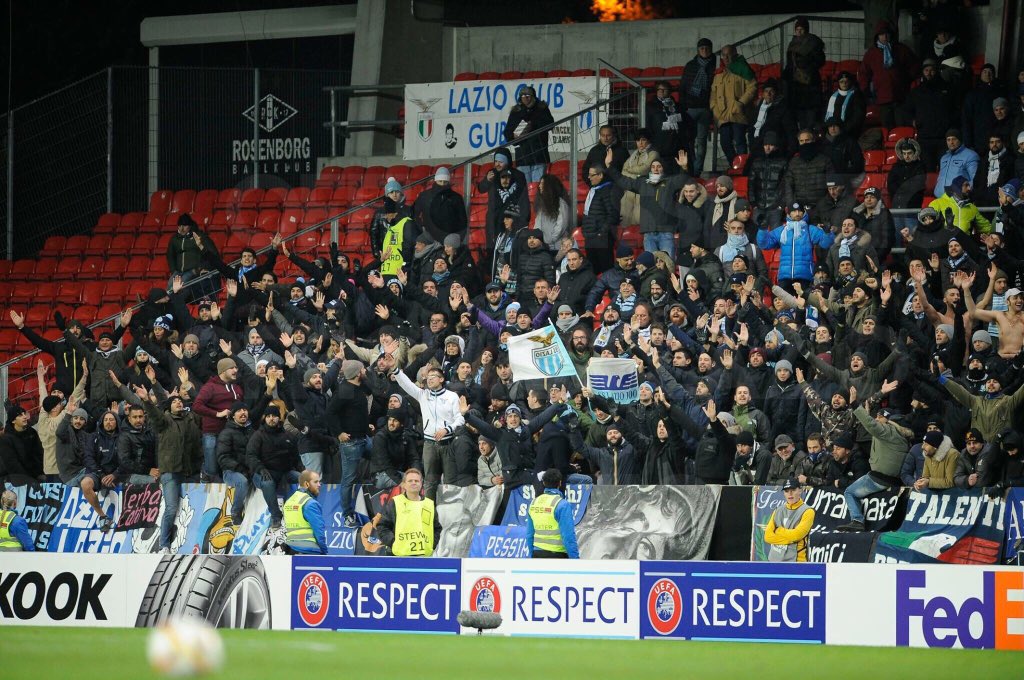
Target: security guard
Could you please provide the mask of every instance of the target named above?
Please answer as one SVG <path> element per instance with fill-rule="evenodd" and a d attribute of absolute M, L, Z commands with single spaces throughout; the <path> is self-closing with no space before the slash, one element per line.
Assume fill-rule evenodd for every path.
<path fill-rule="evenodd" d="M 791 476 L 782 487 L 786 503 L 775 509 L 765 528 L 765 541 L 770 545 L 768 560 L 774 562 L 807 562 L 808 535 L 814 523 L 815 512 L 802 501 L 802 489 L 798 480 Z"/>
<path fill-rule="evenodd" d="M 404 473 L 401 485 L 404 493 L 396 497 L 381 510 L 381 518 L 377 526 L 378 539 L 389 548 L 394 556 L 432 556 L 440 530 L 433 500 L 422 497 L 423 476 L 421 470 L 411 468 Z"/>
<path fill-rule="evenodd" d="M 408 216 L 404 216 L 399 219 L 399 212 L 396 202 L 389 197 L 385 197 L 383 211 L 388 223 L 381 246 L 380 267 L 380 274 L 385 277 L 397 275 L 406 262 L 405 258 L 412 244 L 407 239 L 411 234 L 411 220 Z"/>
<path fill-rule="evenodd" d="M 12 491 L 7 490 L 0 497 L 0 552 L 7 551 L 35 551 L 34 543 L 28 530 L 27 522 L 14 511 L 17 505 L 17 495 Z"/>
<path fill-rule="evenodd" d="M 316 499 L 320 494 L 321 478 L 318 472 L 305 470 L 299 475 L 299 487 L 285 503 L 283 507 L 283 516 L 287 546 L 296 553 L 309 554 L 327 554 L 325 530 L 322 508 Z"/>
<path fill-rule="evenodd" d="M 541 480 L 544 487 L 543 494 L 535 498 L 529 507 L 527 527 L 527 540 L 534 558 L 564 558 L 579 559 L 579 554 L 572 508 L 564 498 L 561 489 L 563 479 L 559 469 L 550 468 L 543 474 Z"/>

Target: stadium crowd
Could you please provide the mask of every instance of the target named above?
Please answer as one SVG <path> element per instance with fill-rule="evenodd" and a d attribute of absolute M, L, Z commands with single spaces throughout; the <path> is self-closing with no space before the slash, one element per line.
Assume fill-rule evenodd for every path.
<path fill-rule="evenodd" d="M 857 73 L 841 71 L 833 84 L 819 79 L 825 45 L 799 20 L 779 79 L 758 80 L 734 47 L 721 46 L 719 70 L 711 41 L 702 38 L 677 87 L 660 81 L 634 149 L 626 149 L 607 125 L 584 165 L 588 189 L 578 224 L 571 193 L 547 168 L 549 111 L 526 86 L 479 190 L 487 195 L 486 252 L 476 259 L 469 248 L 465 204 L 444 166 L 411 206 L 397 181 L 389 180 L 372 226 L 372 251 L 304 259 L 278 237 L 263 256 L 248 248 L 236 265 L 227 264 L 200 226 L 183 214 L 167 252 L 172 279 L 98 338 L 79 322 L 56 315 L 63 339 L 49 342 L 14 309 L 9 316 L 27 338 L 56 361 L 53 390 L 40 361 L 38 421 L 19 405 L 9 405 L 0 445 L 0 479 L 14 486 L 44 480 L 78 486 L 101 515 L 96 492 L 123 483 L 159 482 L 172 511 L 185 481 L 223 481 L 235 488 L 232 521 L 240 524 L 249 490 L 264 493 L 275 522 L 281 522 L 276 493 L 307 468 L 340 485 L 347 526 L 355 526 L 353 483 L 391 489 L 409 468 L 423 469 L 425 494 L 434 499 L 439 484 L 514 488 L 555 467 L 572 484 L 782 484 L 789 479 L 843 489 L 850 501 L 890 487 L 985 489 L 994 496 L 1024 481 L 1020 434 L 1024 397 L 1024 268 L 1018 258 L 1024 237 L 1024 73 L 1004 84 L 988 63 L 973 77 L 949 25 L 938 24 L 929 53 L 917 55 L 882 21 Z M 580 379 L 516 380 L 509 365 L 508 339 L 551 323 L 561 337 Z M 639 401 L 617 404 L 587 389 L 586 366 L 592 357 L 632 357 L 640 374 Z M 877 129 L 864 124 L 869 108 L 889 127 L 906 124 L 884 187 L 862 187 L 865 151 L 884 148 Z M 741 196 L 731 175 L 719 176 L 710 195 L 700 177 L 712 125 L 728 158 L 740 159 L 749 194 Z M 273 274 L 277 258 L 287 258 L 304 272 L 288 282 Z M 639 224 L 642 251 L 620 238 L 623 226 Z M 161 530 L 161 548 L 170 545 L 174 512 Z M 852 503 L 850 530 L 863 529 L 858 504 Z M 527 187 L 540 178 L 533 201 Z"/>

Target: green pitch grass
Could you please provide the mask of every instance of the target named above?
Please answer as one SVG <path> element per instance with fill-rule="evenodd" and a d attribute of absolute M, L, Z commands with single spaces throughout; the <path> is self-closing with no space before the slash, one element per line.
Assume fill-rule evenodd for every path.
<path fill-rule="evenodd" d="M 1020 678 L 1024 667 L 1024 653 L 970 650 L 865 648 L 793 645 L 659 641 L 619 641 L 485 637 L 347 634 L 339 632 L 223 631 L 226 653 L 225 669 L 210 678 L 250 679 L 302 677 L 344 680 L 369 677 L 409 677 L 445 680 L 487 680 L 550 677 L 558 680 L 629 679 L 657 673 L 670 678 L 743 678 L 784 677 L 849 678 L 859 680 L 876 673 L 885 678 L 956 678 Z M 146 629 L 0 627 L 3 678 L 40 680 L 73 678 L 77 680 L 154 677 L 145 659 Z"/>

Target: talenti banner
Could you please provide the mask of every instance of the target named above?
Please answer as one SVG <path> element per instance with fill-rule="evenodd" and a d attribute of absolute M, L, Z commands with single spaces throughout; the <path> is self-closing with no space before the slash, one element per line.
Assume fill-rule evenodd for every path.
<path fill-rule="evenodd" d="M 411 84 L 405 86 L 405 116 L 404 159 L 409 160 L 434 160 L 474 156 L 488 149 L 507 144 L 504 132 L 510 111 L 517 103 L 520 90 L 529 84 L 536 89 L 538 101 L 547 103 L 554 121 L 568 117 L 608 97 L 608 81 L 603 79 L 601 92 L 598 97 L 595 78 L 565 78 L 520 80 L 469 81 Z M 593 110 L 578 116 L 578 149 L 589 149 L 597 142 L 597 121 Z M 569 154 L 571 125 L 567 122 L 552 129 L 548 138 L 548 149 L 553 154 Z"/>

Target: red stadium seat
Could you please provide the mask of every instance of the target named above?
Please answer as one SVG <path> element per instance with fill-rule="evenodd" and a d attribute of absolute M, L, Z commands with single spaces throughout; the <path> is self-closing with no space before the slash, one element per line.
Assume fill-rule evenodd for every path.
<path fill-rule="evenodd" d="M 235 220 L 233 224 L 233 229 L 237 230 L 242 228 L 251 229 L 255 227 L 258 213 L 255 209 L 239 209 L 236 214 Z"/>
<path fill-rule="evenodd" d="M 124 215 L 121 220 L 118 232 L 120 233 L 137 232 L 145 218 L 145 213 L 139 212 L 132 212 Z"/>
<path fill-rule="evenodd" d="M 124 273 L 128 265 L 128 259 L 124 256 L 114 256 L 107 259 L 99 277 L 106 280 L 115 279 L 120 279 L 125 278 Z"/>
<path fill-rule="evenodd" d="M 57 257 L 63 254 L 67 240 L 67 237 L 56 235 L 58 236 L 50 236 L 45 240 L 44 245 L 39 254 L 43 257 Z"/>
<path fill-rule="evenodd" d="M 99 234 L 91 237 L 84 251 L 84 255 L 89 256 L 97 255 L 102 256 L 106 254 L 111 240 L 111 236 L 104 234 Z"/>
<path fill-rule="evenodd" d="M 478 78 L 477 73 L 473 72 L 463 72 L 455 75 L 454 81 L 458 82 L 465 81 L 477 80 Z"/>
<path fill-rule="evenodd" d="M 364 169 L 362 166 L 350 166 L 342 168 L 338 181 L 338 186 L 349 186 L 356 187 L 361 186 L 363 177 Z"/>
<path fill-rule="evenodd" d="M 52 305 L 32 305 L 25 311 L 25 324 L 31 327 L 38 327 L 47 323 L 51 316 Z"/>
<path fill-rule="evenodd" d="M 409 174 L 409 182 L 412 183 L 421 181 L 433 176 L 434 174 L 434 170 L 432 166 L 426 165 L 418 165 L 411 168 Z"/>
<path fill-rule="evenodd" d="M 263 198 L 259 203 L 258 207 L 261 209 L 280 209 L 289 190 L 282 187 L 274 187 L 266 190 Z"/>
<path fill-rule="evenodd" d="M 240 209 L 245 208 L 250 209 L 254 209 L 258 208 L 259 202 L 263 199 L 265 192 L 262 188 L 249 188 L 242 193 L 237 206 Z"/>
<path fill-rule="evenodd" d="M 287 208 L 281 213 L 279 221 L 278 232 L 285 236 L 293 234 L 296 232 L 304 217 L 304 211 L 300 208 Z"/>
<path fill-rule="evenodd" d="M 559 78 L 566 78 L 572 76 L 572 72 L 565 69 L 554 69 L 547 72 L 545 76 L 540 76 L 538 77 Z"/>
<path fill-rule="evenodd" d="M 335 188 L 327 205 L 332 209 L 347 208 L 355 201 L 357 191 L 362 191 L 362 189 L 357 189 L 350 186 L 340 186 Z"/>
<path fill-rule="evenodd" d="M 595 75 L 595 71 L 592 69 L 583 68 L 581 69 L 572 70 L 571 77 L 591 77 Z"/>
<path fill-rule="evenodd" d="M 321 236 L 318 230 L 314 230 L 297 237 L 293 242 L 292 251 L 304 254 L 316 251 L 319 245 L 320 237 Z"/>
<path fill-rule="evenodd" d="M 93 304 L 98 304 L 102 298 L 103 286 L 102 282 L 94 282 L 89 283 L 73 282 L 62 282 L 55 298 L 57 302 L 74 305 L 82 303 Z M 89 299 L 85 299 L 87 295 Z"/>
<path fill-rule="evenodd" d="M 340 166 L 328 165 L 321 169 L 319 177 L 315 183 L 315 187 L 321 187 L 332 188 L 337 185 L 340 178 L 342 169 Z"/>
<path fill-rule="evenodd" d="M 198 192 L 196 195 L 193 207 L 193 212 L 204 214 L 212 214 L 219 194 L 218 190 L 210 189 L 206 189 Z"/>
<path fill-rule="evenodd" d="M 10 275 L 11 279 L 15 281 L 29 281 L 37 265 L 37 260 L 25 260 L 18 260 L 14 262 L 11 268 Z"/>
<path fill-rule="evenodd" d="M 196 197 L 196 191 L 189 189 L 183 189 L 175 192 L 171 202 L 171 206 L 168 212 L 179 213 L 190 213 L 194 208 Z"/>
<path fill-rule="evenodd" d="M 128 298 L 130 289 L 130 283 L 126 281 L 110 281 L 105 283 L 100 303 L 113 303 L 119 305 L 123 305 Z"/>
<path fill-rule="evenodd" d="M 881 172 L 885 164 L 885 160 L 886 154 L 884 150 L 870 150 L 863 153 L 864 159 L 865 171 L 869 173 L 874 173 Z"/>
<path fill-rule="evenodd" d="M 219 211 L 214 214 L 209 226 L 211 231 L 229 231 L 235 221 L 236 213 L 232 211 Z"/>
<path fill-rule="evenodd" d="M 158 240 L 158 236 L 154 234 L 140 234 L 136 239 L 130 251 L 130 255 L 139 255 L 152 256 L 157 248 Z"/>
<path fill-rule="evenodd" d="M 729 175 L 735 177 L 743 175 L 746 164 L 750 154 L 738 154 L 733 160 L 727 173 Z"/>
<path fill-rule="evenodd" d="M 744 176 L 738 176 L 733 178 L 734 189 L 740 196 L 745 198 L 748 197 L 748 177 Z"/>
<path fill-rule="evenodd" d="M 158 190 L 151 195 L 150 199 L 148 212 L 152 213 L 165 214 L 169 212 L 174 192 L 170 190 Z"/>
<path fill-rule="evenodd" d="M 394 165 L 387 168 L 385 172 L 385 178 L 394 177 L 398 182 L 404 186 L 408 182 L 409 172 L 409 167 L 404 165 Z"/>
<path fill-rule="evenodd" d="M 143 233 L 157 233 L 161 231 L 166 217 L 166 213 L 146 213 L 142 223 L 140 226 L 139 231 Z"/>
<path fill-rule="evenodd" d="M 250 236 L 248 243 L 248 247 L 258 251 L 270 245 L 273 237 L 273 234 L 263 233 L 255 233 Z"/>
<path fill-rule="evenodd" d="M 308 187 L 295 187 L 288 190 L 283 202 L 284 209 L 293 208 L 304 208 L 311 191 Z"/>
<path fill-rule="evenodd" d="M 101 215 L 93 231 L 94 234 L 112 234 L 116 232 L 121 220 L 121 215 L 116 213 L 108 213 Z"/>
<path fill-rule="evenodd" d="M 111 241 L 105 253 L 109 256 L 124 256 L 129 254 L 134 244 L 135 238 L 135 234 L 124 233 L 114 237 Z"/>
<path fill-rule="evenodd" d="M 80 300 L 81 292 L 81 284 L 76 284 L 72 282 L 65 282 L 47 281 L 37 283 L 35 289 L 35 294 L 32 303 L 57 303 L 66 302 L 60 298 L 60 291 L 64 285 L 77 286 L 77 290 L 72 291 L 76 305 Z"/>
<path fill-rule="evenodd" d="M 98 279 L 105 266 L 105 260 L 103 256 L 89 255 L 83 259 L 80 265 L 77 277 L 78 281 L 93 281 Z"/>
<path fill-rule="evenodd" d="M 85 304 L 96 305 L 102 304 L 106 285 L 101 281 L 89 281 L 87 282 L 74 284 L 82 287 L 80 296 L 81 302 Z M 64 291 L 64 287 L 71 284 L 63 284 L 62 289 L 62 294 Z"/>
<path fill-rule="evenodd" d="M 500 79 L 505 80 L 514 80 L 523 78 L 523 72 L 515 70 L 511 70 L 500 73 Z"/>
<path fill-rule="evenodd" d="M 487 71 L 478 73 L 478 80 L 497 80 L 501 79 L 501 74 L 496 71 Z"/>
<path fill-rule="evenodd" d="M 381 187 L 364 186 L 356 191 L 354 202 L 355 205 L 360 205 L 372 202 L 381 197 Z"/>
<path fill-rule="evenodd" d="M 886 137 L 886 148 L 894 148 L 896 144 L 900 139 L 907 138 L 916 138 L 916 132 L 915 128 L 907 126 L 903 126 L 899 127 L 890 128 Z"/>
<path fill-rule="evenodd" d="M 60 281 L 69 281 L 73 280 L 78 276 L 81 264 L 81 260 L 77 257 L 69 254 L 59 260 L 56 270 L 53 274 L 53 279 Z"/>
<path fill-rule="evenodd" d="M 58 265 L 58 260 L 50 258 L 43 258 L 38 261 L 34 270 L 31 276 L 31 280 L 36 281 L 46 281 L 52 279 L 55 273 Z"/>
<path fill-rule="evenodd" d="M 331 198 L 334 189 L 327 187 L 317 187 L 310 193 L 305 206 L 307 209 L 312 208 L 323 208 L 327 206 Z"/>
<path fill-rule="evenodd" d="M 241 197 L 241 190 L 237 188 L 231 188 L 220 191 L 213 206 L 214 211 L 221 210 L 234 210 Z"/>
<path fill-rule="evenodd" d="M 379 189 L 383 186 L 386 180 L 386 168 L 382 166 L 371 166 L 365 169 L 361 186 L 366 187 L 375 187 Z"/>
<path fill-rule="evenodd" d="M 149 278 L 152 263 L 149 257 L 134 256 L 130 258 L 124 270 L 124 277 L 127 279 L 142 279 Z"/>
<path fill-rule="evenodd" d="M 273 234 L 278 231 L 281 215 L 280 211 L 276 209 L 263 209 L 259 211 L 257 218 L 256 227 L 257 231 Z"/>

